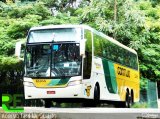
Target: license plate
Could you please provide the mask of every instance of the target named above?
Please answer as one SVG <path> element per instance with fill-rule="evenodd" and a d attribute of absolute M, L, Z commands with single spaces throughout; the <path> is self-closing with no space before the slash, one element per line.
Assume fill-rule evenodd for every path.
<path fill-rule="evenodd" d="M 47 91 L 47 94 L 55 94 L 55 91 Z"/>

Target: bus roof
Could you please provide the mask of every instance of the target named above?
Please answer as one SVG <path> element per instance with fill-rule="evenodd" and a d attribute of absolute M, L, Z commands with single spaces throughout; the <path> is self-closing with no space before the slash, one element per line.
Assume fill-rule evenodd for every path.
<path fill-rule="evenodd" d="M 79 28 L 86 26 L 87 25 L 49 25 L 47 26 L 41 26 L 37 27 L 33 27 L 29 30 L 39 30 L 48 29 L 61 28 L 73 28 L 78 27 L 76 28 L 80 27 Z"/>
<path fill-rule="evenodd" d="M 89 26 L 85 25 L 47 25 L 49 26 L 45 26 L 33 27 L 31 28 L 30 31 L 35 30 L 51 29 L 58 28 L 82 28 L 87 29 L 98 35 L 101 35 L 99 36 L 103 37 L 113 43 L 131 52 L 135 54 L 137 54 L 137 52 L 135 50 L 128 47 L 119 42 L 111 37 L 108 36 L 103 33 L 98 31 L 94 29 Z"/>

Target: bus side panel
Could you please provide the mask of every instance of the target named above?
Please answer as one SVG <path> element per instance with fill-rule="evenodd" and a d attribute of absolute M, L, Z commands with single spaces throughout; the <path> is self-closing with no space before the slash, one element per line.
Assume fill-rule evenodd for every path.
<path fill-rule="evenodd" d="M 134 100 L 135 102 L 139 101 L 139 72 L 130 68 L 128 68 L 118 64 L 114 64 L 115 71 L 116 73 L 116 77 L 118 78 L 116 78 L 118 86 L 118 92 L 122 101 L 126 100 L 125 99 L 127 87 L 129 90 L 131 95 L 131 90 L 133 90 L 134 94 Z"/>
<path fill-rule="evenodd" d="M 115 73 L 114 66 L 112 62 L 105 60 L 107 59 L 102 59 L 104 71 L 105 79 L 108 90 L 110 93 L 117 93 L 117 83 Z"/>
<path fill-rule="evenodd" d="M 120 101 L 120 96 L 118 95 L 116 77 L 115 78 L 114 64 L 111 62 L 109 62 L 105 59 L 103 59 L 99 57 L 94 57 L 93 62 L 93 68 L 92 66 L 93 70 L 92 69 L 93 73 L 93 82 L 94 82 L 92 86 L 93 87 L 95 86 L 96 82 L 98 82 L 100 86 L 100 98 L 101 100 L 116 101 Z M 112 94 L 111 92 L 112 90 Z M 93 92 L 94 94 L 94 91 Z"/>

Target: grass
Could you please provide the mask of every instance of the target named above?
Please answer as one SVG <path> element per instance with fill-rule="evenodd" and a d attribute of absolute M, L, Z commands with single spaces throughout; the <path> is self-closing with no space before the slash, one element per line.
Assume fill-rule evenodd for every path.
<path fill-rule="evenodd" d="M 143 103 L 136 103 L 132 105 L 132 108 L 147 108 L 147 103 L 141 102 Z"/>

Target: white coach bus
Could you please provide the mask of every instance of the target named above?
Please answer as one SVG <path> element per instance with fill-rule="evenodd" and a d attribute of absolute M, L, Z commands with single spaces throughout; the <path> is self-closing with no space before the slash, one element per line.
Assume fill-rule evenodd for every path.
<path fill-rule="evenodd" d="M 25 55 L 24 59 L 25 65 L 24 85 L 25 95 L 25 99 L 44 99 L 46 108 L 51 106 L 51 101 L 75 101 L 81 101 L 86 104 L 94 105 L 101 101 L 121 102 L 122 106 L 130 107 L 133 102 L 139 101 L 139 73 L 137 53 L 134 50 L 127 47 L 115 40 L 107 36 L 102 33 L 97 31 L 90 27 L 85 25 L 54 25 L 50 26 L 34 27 L 29 30 L 26 45 Z"/>

